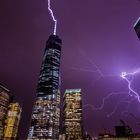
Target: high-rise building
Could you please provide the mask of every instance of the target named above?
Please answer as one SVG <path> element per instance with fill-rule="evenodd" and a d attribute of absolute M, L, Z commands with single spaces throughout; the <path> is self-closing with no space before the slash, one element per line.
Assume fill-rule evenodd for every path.
<path fill-rule="evenodd" d="M 63 103 L 63 108 L 64 120 L 63 125 L 66 137 L 66 140 L 82 140 L 83 138 L 83 131 L 82 114 L 82 102 L 81 93 L 81 89 L 66 89 L 65 94 L 64 92 Z"/>
<path fill-rule="evenodd" d="M 60 108 L 60 91 L 59 93 L 60 85 L 60 63 L 61 49 L 61 45 L 62 41 L 59 37 L 55 35 L 51 35 L 47 41 L 45 50 L 39 78 L 38 83 L 37 90 L 37 94 L 34 105 L 31 120 L 31 124 L 29 129 L 28 140 L 58 140 L 59 136 L 59 128 Z"/>
<path fill-rule="evenodd" d="M 18 102 L 14 102 L 9 104 L 7 116 L 5 121 L 4 136 L 4 140 L 16 140 L 17 136 L 18 128 L 21 116 L 22 109 L 19 104 Z"/>
<path fill-rule="evenodd" d="M 137 35 L 140 40 L 140 16 L 134 25 L 134 28 Z"/>
<path fill-rule="evenodd" d="M 0 139 L 2 139 L 4 134 L 4 128 L 5 120 L 7 113 L 9 102 L 10 98 L 9 94 L 9 90 L 0 84 Z"/>

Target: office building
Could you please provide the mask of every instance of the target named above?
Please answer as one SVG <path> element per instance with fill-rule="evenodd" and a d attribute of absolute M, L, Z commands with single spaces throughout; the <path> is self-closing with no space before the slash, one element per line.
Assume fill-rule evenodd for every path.
<path fill-rule="evenodd" d="M 35 101 L 31 118 L 31 124 L 29 129 L 28 140 L 58 140 L 59 138 L 59 128 L 60 108 L 60 91 L 59 93 L 60 85 L 60 63 L 61 49 L 61 45 L 62 41 L 59 37 L 55 35 L 51 35 L 48 40 L 46 44 L 46 47 L 44 53 L 42 64 L 38 81 L 36 97 Z"/>
<path fill-rule="evenodd" d="M 134 29 L 139 39 L 140 39 L 140 16 L 134 25 Z"/>
<path fill-rule="evenodd" d="M 66 140 L 82 140 L 83 138 L 83 131 L 82 114 L 82 104 L 81 89 L 67 89 L 64 94 L 63 101 L 63 108 L 64 120 L 63 125 L 66 137 Z"/>
<path fill-rule="evenodd" d="M 18 102 L 14 102 L 9 104 L 7 116 L 5 121 L 4 136 L 4 140 L 16 140 L 17 138 L 17 134 L 20 120 L 21 116 L 22 109 L 19 104 Z"/>
<path fill-rule="evenodd" d="M 9 94 L 9 90 L 0 84 L 0 139 L 2 139 L 4 134 L 4 130 L 5 120 L 7 114 L 10 97 Z"/>

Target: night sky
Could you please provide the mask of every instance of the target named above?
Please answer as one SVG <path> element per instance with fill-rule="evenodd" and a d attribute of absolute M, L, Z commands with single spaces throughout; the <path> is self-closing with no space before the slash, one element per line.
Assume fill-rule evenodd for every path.
<path fill-rule="evenodd" d="M 135 99 L 130 105 L 126 102 L 120 102 L 123 100 L 131 101 L 131 97 L 126 95 L 128 91 L 126 81 L 120 77 L 121 71 L 131 72 L 140 67 L 140 43 L 133 29 L 133 25 L 140 15 L 140 0 L 58 0 L 52 0 L 52 7 L 58 20 L 58 24 L 57 33 L 63 41 L 61 63 L 61 90 L 63 95 L 66 88 L 82 88 L 84 129 L 92 135 L 96 135 L 104 131 L 105 128 L 109 132 L 114 133 L 114 125 L 118 125 L 120 119 L 122 119 L 133 128 L 134 132 L 139 132 L 140 128 L 137 121 L 140 120 L 140 103 Z M 53 23 L 47 9 L 47 0 L 1 0 L 0 3 L 0 83 L 4 84 L 21 104 L 23 108 L 21 124 L 20 125 L 20 137 L 24 140 L 27 136 L 33 103 L 36 95 L 35 92 L 40 68 L 46 41 L 52 32 L 53 27 Z M 133 87 L 140 94 L 140 74 L 137 74 L 134 78 Z M 93 106 L 99 108 L 102 104 L 103 98 L 112 93 L 116 93 L 105 101 L 105 105 L 102 110 L 94 110 Z M 104 76 L 100 77 L 99 71 L 97 71 L 97 67 Z M 129 114 L 132 114 L 138 118 L 137 120 Z M 115 107 L 116 111 L 110 115 Z"/>

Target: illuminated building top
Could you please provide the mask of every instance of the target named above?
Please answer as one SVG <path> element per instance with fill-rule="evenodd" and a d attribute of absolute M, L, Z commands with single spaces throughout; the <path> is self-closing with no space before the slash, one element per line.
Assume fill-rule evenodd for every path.
<path fill-rule="evenodd" d="M 74 93 L 82 92 L 81 91 L 81 89 L 66 89 L 65 94 Z"/>

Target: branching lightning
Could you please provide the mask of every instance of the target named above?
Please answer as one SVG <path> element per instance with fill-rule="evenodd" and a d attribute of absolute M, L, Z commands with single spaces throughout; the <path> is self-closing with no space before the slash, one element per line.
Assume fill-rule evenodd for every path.
<path fill-rule="evenodd" d="M 126 97 L 124 98 L 117 103 L 114 108 L 112 112 L 107 115 L 107 117 L 111 117 L 116 111 L 121 104 L 122 103 L 128 104 L 127 105 L 127 109 L 120 114 L 124 115 L 124 113 L 128 112 L 128 108 L 130 105 L 134 100 L 135 99 L 126 100 Z"/>
<path fill-rule="evenodd" d="M 50 0 L 48 0 L 48 9 L 53 21 L 54 21 L 54 25 L 53 34 L 56 35 L 57 25 L 57 20 L 54 15 L 53 10 L 51 8 Z"/>
<path fill-rule="evenodd" d="M 118 95 L 126 95 L 126 93 L 124 92 L 114 92 L 107 95 L 107 96 L 102 99 L 102 104 L 98 107 L 96 107 L 90 104 L 87 104 L 83 107 L 88 107 L 88 106 L 92 108 L 94 110 L 102 110 L 104 107 L 105 103 L 111 96 Z"/>
<path fill-rule="evenodd" d="M 92 104 L 86 104 L 82 107 L 88 107 L 92 109 L 94 111 L 100 110 L 104 109 L 106 101 L 110 99 L 110 97 L 115 96 L 121 95 L 124 97 L 120 100 L 119 100 L 112 111 L 113 112 L 107 113 L 107 117 L 111 117 L 117 110 L 119 106 L 123 103 L 124 104 L 126 104 L 125 109 L 123 112 L 121 112 L 122 115 L 126 115 L 129 111 L 128 112 L 129 108 L 129 107 L 132 102 L 136 100 L 139 102 L 140 102 L 140 97 L 138 93 L 132 88 L 132 83 L 134 79 L 134 76 L 139 73 L 140 73 L 140 68 L 139 68 L 135 71 L 131 73 L 123 72 L 122 71 L 121 75 L 110 74 L 106 74 L 102 72 L 100 68 L 90 59 L 88 57 L 83 51 L 82 53 L 88 61 L 92 66 L 93 69 L 88 69 L 71 67 L 72 70 L 87 72 L 93 73 L 97 73 L 98 77 L 96 80 L 98 80 L 104 77 L 119 77 L 119 76 L 125 80 L 127 82 L 128 86 L 128 90 L 127 91 L 117 92 L 113 92 L 106 95 L 108 96 L 103 97 L 101 105 L 98 107 L 97 107 Z"/>
<path fill-rule="evenodd" d="M 138 100 L 139 103 L 140 101 L 140 97 L 138 93 L 134 90 L 132 88 L 132 83 L 134 76 L 135 75 L 139 73 L 140 71 L 140 69 L 137 69 L 137 70 L 131 73 L 123 72 L 122 73 L 120 76 L 124 79 L 125 79 L 128 84 L 128 88 L 129 90 L 128 94 L 131 96 L 132 96 Z"/>

